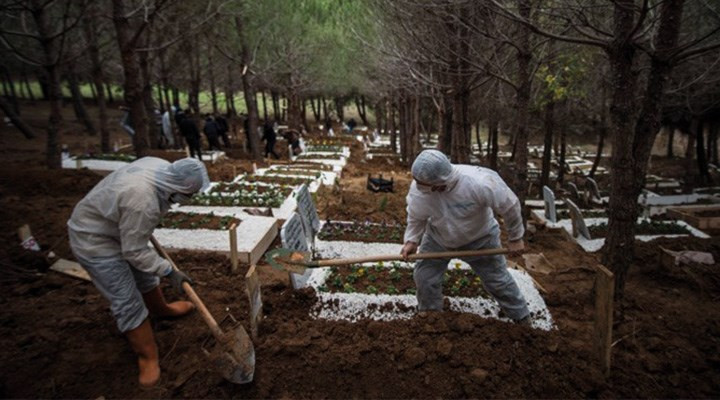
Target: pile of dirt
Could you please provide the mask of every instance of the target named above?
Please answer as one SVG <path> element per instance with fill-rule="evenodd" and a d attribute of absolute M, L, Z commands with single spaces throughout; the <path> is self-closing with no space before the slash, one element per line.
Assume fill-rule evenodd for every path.
<path fill-rule="evenodd" d="M 381 222 L 401 224 L 406 223 L 405 197 L 408 191 L 411 180 L 408 174 L 386 174 L 385 178 L 394 177 L 394 192 L 388 193 L 375 193 L 366 189 L 367 177 L 343 178 L 339 186 L 330 187 L 324 186 L 317 192 L 316 201 L 318 210 L 321 218 L 339 221 L 358 221 Z"/>

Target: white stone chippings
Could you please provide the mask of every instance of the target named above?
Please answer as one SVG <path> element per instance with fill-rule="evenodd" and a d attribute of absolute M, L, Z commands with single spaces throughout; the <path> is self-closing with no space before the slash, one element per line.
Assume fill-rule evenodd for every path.
<path fill-rule="evenodd" d="M 79 160 L 81 164 L 81 168 L 87 168 L 91 170 L 100 171 L 114 171 L 128 164 L 128 162 L 122 161 L 108 160 L 86 159 L 82 159 L 84 160 Z M 74 157 L 69 159 L 62 160 L 62 169 L 77 169 L 77 161 Z"/>
<path fill-rule="evenodd" d="M 678 220 L 679 221 L 669 221 L 667 222 L 683 226 L 690 231 L 690 235 L 684 234 L 647 235 L 636 235 L 635 239 L 646 242 L 659 238 L 672 238 L 694 236 L 700 238 L 709 238 L 710 236 L 686 223 Z M 587 252 L 597 252 L 604 246 L 605 238 L 593 239 L 589 240 L 581 236 L 574 238 L 574 240 Z M 586 218 L 585 222 L 588 227 L 608 222 L 608 218 Z M 557 224 L 566 230 L 572 237 L 572 221 L 568 219 L 569 220 L 559 220 Z M 642 218 L 637 221 L 642 221 Z"/>
<path fill-rule="evenodd" d="M 177 229 L 159 228 L 154 230 L 153 234 L 164 247 L 175 249 L 180 249 L 214 251 L 229 252 L 230 250 L 229 230 L 191 229 Z M 241 222 L 237 229 L 237 248 L 239 252 L 249 252 L 254 249 L 257 244 L 267 233 L 275 223 L 274 219 L 267 217 L 248 216 L 240 218 Z"/>
<path fill-rule="evenodd" d="M 343 241 L 324 241 L 316 238 L 315 243 L 315 250 L 319 258 L 327 259 L 330 258 L 348 258 L 363 257 L 375 255 L 396 254 L 400 254 L 402 248 L 402 244 L 390 243 L 371 243 Z"/>
<path fill-rule="evenodd" d="M 252 215 L 243 210 L 248 209 L 266 210 L 268 207 L 262 207 L 240 206 L 235 207 L 223 206 L 205 206 L 183 205 L 174 204 L 171 209 L 171 211 L 183 212 L 192 212 L 200 214 L 208 214 L 213 213 L 219 216 L 236 216 L 241 219 Z M 297 202 L 295 196 L 297 189 L 297 187 L 284 201 L 279 208 L 272 208 L 273 218 L 278 219 L 287 219 L 297 207 Z"/>
<path fill-rule="evenodd" d="M 365 319 L 389 321 L 412 318 L 417 312 L 417 300 L 415 296 L 404 294 L 400 295 L 353 293 L 335 293 L 319 292 L 318 288 L 324 285 L 330 273 L 330 268 L 315 268 L 307 282 L 308 286 L 313 287 L 317 293 L 318 300 L 310 313 L 311 317 L 330 320 L 343 320 L 354 322 Z M 510 269 L 509 271 L 518 285 L 526 300 L 533 319 L 532 326 L 537 329 L 550 330 L 555 327 L 550 313 L 540 294 L 533 284 L 532 279 L 525 271 Z M 500 307 L 495 300 L 479 297 L 473 298 L 449 296 L 450 310 L 458 312 L 472 313 L 482 317 L 509 321 L 509 319 L 499 317 Z M 470 266 L 466 263 L 458 259 L 451 259 L 448 264 L 448 269 L 454 268 L 456 264 L 460 264 L 460 269 L 469 270 Z M 402 268 L 412 268 L 412 264 L 403 262 L 398 264 Z M 376 264 L 366 263 L 368 267 Z"/>

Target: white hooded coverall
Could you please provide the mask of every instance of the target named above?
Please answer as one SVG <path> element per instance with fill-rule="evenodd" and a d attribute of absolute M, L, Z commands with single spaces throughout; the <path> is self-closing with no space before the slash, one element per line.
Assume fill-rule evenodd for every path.
<path fill-rule="evenodd" d="M 121 333 L 132 330 L 141 324 L 148 314 L 141 295 L 155 288 L 159 283 L 159 277 L 168 275 L 172 270 L 170 263 L 158 255 L 148 244 L 153 231 L 170 207 L 170 196 L 174 194 L 191 195 L 206 188 L 210 183 L 204 164 L 198 160 L 187 158 L 172 163 L 158 158 L 144 157 L 111 173 L 95 186 L 76 206 L 68 223 L 69 240 L 73 254 L 90 275 L 94 284 L 111 303 L 111 309 Z"/>
<path fill-rule="evenodd" d="M 420 154 L 416 162 L 428 164 L 422 167 L 428 169 L 425 174 L 414 165 L 413 174 L 415 178 L 432 185 L 447 184 L 447 190 L 440 192 L 420 191 L 416 181 L 412 182 L 407 198 L 407 226 L 404 238 L 405 244 L 409 241 L 420 243 L 419 253 L 436 252 L 454 250 L 469 250 L 501 247 L 499 226 L 494 216 L 493 211 L 503 216 L 510 241 L 522 239 L 524 232 L 519 200 L 495 171 L 485 168 L 467 165 L 451 165 L 441 181 L 436 178 L 438 168 L 436 162 L 450 163 L 446 160 L 427 160 L 429 151 Z M 530 314 L 526 302 L 513 278 L 508 272 L 504 255 L 478 257 L 463 258 L 480 277 L 486 290 L 497 300 L 506 315 L 513 320 L 521 320 Z M 419 260 L 415 266 L 414 277 L 417 288 L 418 311 L 443 310 L 442 279 L 447 267 L 447 260 Z M 436 151 L 431 151 L 433 157 L 439 157 Z M 425 180 L 418 174 L 430 177 Z"/>

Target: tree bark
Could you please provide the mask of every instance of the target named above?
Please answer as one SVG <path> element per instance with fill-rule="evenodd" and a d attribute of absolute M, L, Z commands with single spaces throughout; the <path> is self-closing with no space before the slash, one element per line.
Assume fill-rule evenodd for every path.
<path fill-rule="evenodd" d="M 547 100 L 545 107 L 544 131 L 544 146 L 542 158 L 542 167 L 540 183 L 540 187 L 549 186 L 550 180 L 551 156 L 554 130 L 555 118 L 555 102 L 551 96 Z"/>
<path fill-rule="evenodd" d="M 660 13 L 660 24 L 654 38 L 654 49 L 641 109 L 637 120 L 632 120 L 636 110 L 634 102 L 637 76 L 633 68 L 636 48 L 631 37 L 635 25 L 634 12 L 635 3 L 631 0 L 616 0 L 614 7 L 614 40 L 608 50 L 613 79 L 612 85 L 613 91 L 611 113 L 613 124 L 613 141 L 611 187 L 608 230 L 603 261 L 615 274 L 615 297 L 622 300 L 628 269 L 634 258 L 634 232 L 638 214 L 637 199 L 644 185 L 646 171 L 652 145 L 659 130 L 661 106 L 665 88 L 673 66 L 671 59 L 677 45 L 685 0 L 670 0 L 662 3 Z"/>
<path fill-rule="evenodd" d="M 673 144 L 675 135 L 675 127 L 672 125 L 670 125 L 665 128 L 668 130 L 668 140 L 666 153 L 666 157 L 669 158 L 673 158 L 674 156 Z"/>
<path fill-rule="evenodd" d="M 145 104 L 143 98 L 143 89 L 142 74 L 135 48 L 132 31 L 127 17 L 123 0 L 112 0 L 113 10 L 113 19 L 124 72 L 124 100 L 129 109 L 130 118 L 135 132 L 133 136 L 133 144 L 137 157 L 142 157 L 146 155 L 149 146 L 147 129 L 148 119 Z"/>
<path fill-rule="evenodd" d="M 489 118 L 488 123 L 489 141 L 488 145 L 492 147 L 489 148 L 489 164 L 491 169 L 497 170 L 498 166 L 498 155 L 499 147 L 498 143 L 499 129 L 499 123 L 497 118 L 494 115 Z"/>
<path fill-rule="evenodd" d="M 15 87 L 13 80 L 8 70 L 5 66 L 1 66 L 3 71 L 4 79 L 4 87 L 7 84 L 6 95 L 10 100 L 16 114 L 21 115 L 20 110 L 17 93 Z"/>
<path fill-rule="evenodd" d="M 255 160 L 262 161 L 262 155 L 260 149 L 260 141 L 257 132 L 258 118 L 258 114 L 255 90 L 250 79 L 250 67 L 249 63 L 251 59 L 250 50 L 244 30 L 244 24 L 241 16 L 236 16 L 235 20 L 237 32 L 240 39 L 241 49 L 241 64 L 243 90 L 246 103 L 246 107 L 248 111 L 248 127 L 250 132 L 246 133 L 248 135 L 250 152 Z"/>
<path fill-rule="evenodd" d="M 695 142 L 696 146 L 696 154 L 699 182 L 703 187 L 711 183 L 711 177 L 709 172 L 708 159 L 705 151 L 704 130 L 705 124 L 700 119 L 695 130 L 696 138 Z"/>
<path fill-rule="evenodd" d="M 27 75 L 24 69 L 23 70 L 22 76 L 26 91 L 28 94 L 30 100 L 34 102 L 36 100 L 31 86 Z"/>
<path fill-rule="evenodd" d="M 50 17 L 47 13 L 46 7 L 47 3 L 41 4 L 40 0 L 33 0 L 33 6 L 32 15 L 38 30 L 38 34 L 40 38 L 40 42 L 43 52 L 43 68 L 44 72 L 43 79 L 46 85 L 46 94 L 50 107 L 47 130 L 46 161 L 47 167 L 51 169 L 59 169 L 61 166 L 61 158 L 58 149 L 59 129 L 59 125 L 62 119 L 61 114 L 61 105 L 62 97 L 59 74 L 56 56 L 56 43 L 57 37 L 51 36 L 52 29 L 50 25 Z"/>
<path fill-rule="evenodd" d="M 527 152 L 528 136 L 528 123 L 532 76 L 531 75 L 532 48 L 530 42 L 530 29 L 523 25 L 520 29 L 520 37 L 518 43 L 517 55 L 518 75 L 518 88 L 516 94 L 516 127 L 514 149 L 515 147 L 514 156 L 516 173 L 515 192 L 519 199 L 522 206 L 527 196 L 528 182 L 527 164 L 528 156 Z M 518 7 L 519 13 L 524 19 L 530 21 L 532 4 L 531 0 L 518 0 Z M 524 211 L 524 220 L 526 216 Z"/>
<path fill-rule="evenodd" d="M 31 127 L 24 122 L 15 112 L 11 104 L 7 102 L 4 98 L 0 96 L 0 108 L 6 115 L 10 120 L 15 127 L 28 139 L 32 139 L 36 136 Z"/>
<path fill-rule="evenodd" d="M 398 127 L 397 127 L 395 114 L 396 106 L 399 111 L 399 102 L 396 100 L 392 100 L 389 107 L 390 109 L 390 136 L 391 148 L 394 154 L 397 154 L 397 133 Z"/>
<path fill-rule="evenodd" d="M 77 120 L 83 124 L 87 133 L 91 136 L 96 136 L 97 132 L 91 120 L 85 107 L 84 103 L 75 71 L 71 69 L 67 75 L 70 90 L 72 99 L 74 112 Z"/>
<path fill-rule="evenodd" d="M 279 111 L 280 113 L 280 107 L 279 94 L 275 91 L 271 91 L 271 96 L 273 108 L 273 117 L 275 121 L 279 121 L 281 117 Z"/>
<path fill-rule="evenodd" d="M 567 148 L 566 144 L 567 130 L 567 125 L 563 124 L 560 129 L 559 161 L 558 159 L 560 167 L 558 173 L 558 178 L 557 182 L 560 187 L 564 182 L 565 168 L 566 152 Z"/>

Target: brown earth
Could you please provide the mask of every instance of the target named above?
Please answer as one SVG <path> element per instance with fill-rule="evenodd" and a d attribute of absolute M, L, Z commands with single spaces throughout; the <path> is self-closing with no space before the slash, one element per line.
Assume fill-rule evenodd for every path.
<path fill-rule="evenodd" d="M 230 229 L 230 226 L 234 224 L 240 225 L 241 221 L 239 219 L 228 216 L 212 216 L 205 214 L 172 212 L 165 215 L 158 226 L 162 228 L 179 229 L 202 229 L 225 230 Z"/>
<path fill-rule="evenodd" d="M 311 319 L 308 314 L 315 301 L 313 292 L 290 290 L 286 274 L 263 264 L 258 266 L 263 287 L 265 318 L 255 345 L 257 361 L 254 383 L 238 387 L 221 380 L 199 349 L 209 333 L 197 314 L 178 320 L 153 321 L 164 375 L 158 390 L 142 392 L 136 385 L 136 360 L 124 338 L 116 331 L 107 303 L 92 285 L 52 272 L 44 273 L 47 264 L 35 255 L 20 251 L 15 228 L 28 222 L 38 240 L 47 247 L 56 242 L 55 253 L 72 259 L 65 238 L 65 224 L 74 206 L 102 177 L 88 171 L 49 171 L 42 168 L 43 138 L 27 141 L 9 127 L 0 127 L 0 152 L 8 161 L 0 173 L 0 217 L 5 223 L 0 251 L 0 396 L 7 398 L 241 398 L 489 398 L 512 397 L 535 398 L 716 398 L 720 392 L 720 291 L 718 265 L 669 268 L 659 263 L 659 245 L 674 250 L 687 249 L 709 251 L 720 260 L 720 242 L 717 237 L 705 240 L 695 238 L 667 239 L 637 244 L 636 260 L 628 275 L 625 298 L 616 308 L 612 372 L 607 379 L 600 374 L 593 349 L 593 268 L 599 256 L 588 254 L 556 233 L 543 230 L 527 237 L 530 252 L 543 252 L 555 267 L 555 273 L 534 276 L 547 291 L 544 296 L 558 329 L 547 333 L 476 316 L 448 312 L 394 322 L 334 322 Z M 318 194 L 318 207 L 323 215 L 338 219 L 405 221 L 404 199 L 410 180 L 406 167 L 379 163 L 361 163 L 355 155 L 338 187 L 325 189 Z M 178 252 L 174 260 L 194 278 L 196 290 L 219 320 L 229 312 L 248 328 L 247 303 L 241 275 L 227 276 L 229 260 L 213 254 Z M 367 173 L 381 173 L 396 180 L 396 193 L 372 193 L 364 189 Z M 83 136 L 65 135 L 82 147 Z M 383 196 L 387 196 L 385 211 L 377 210 Z M 167 298 L 176 299 L 180 296 L 165 288 Z"/>

